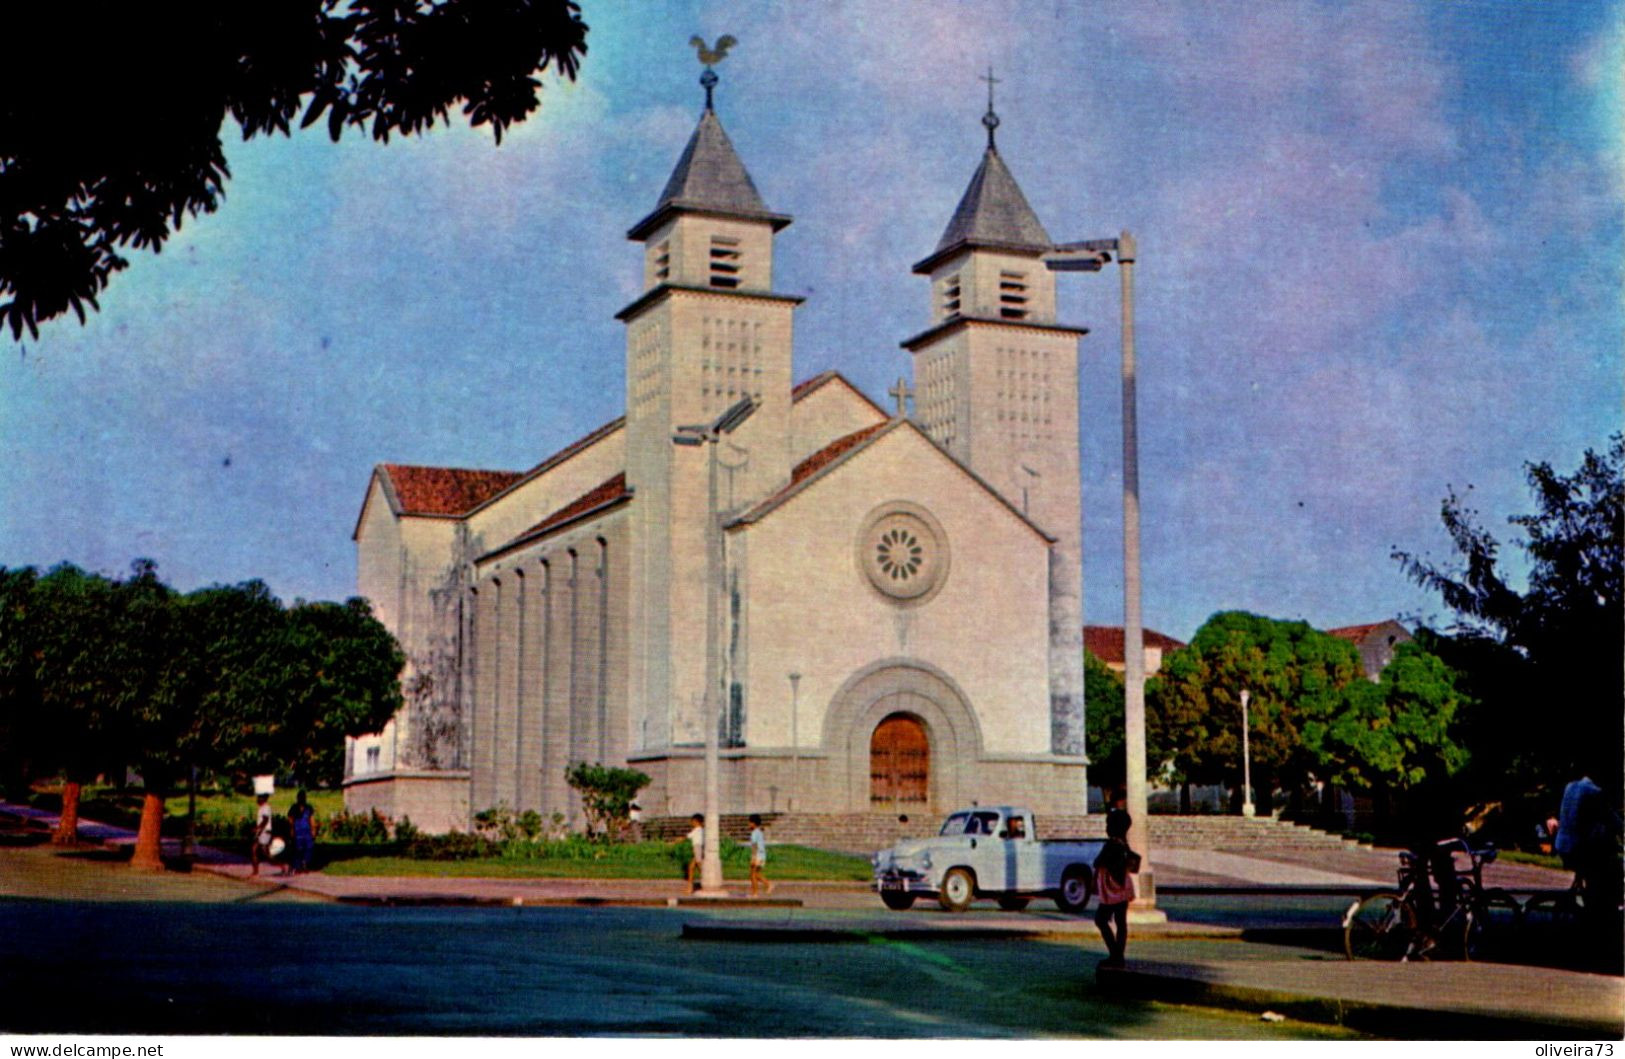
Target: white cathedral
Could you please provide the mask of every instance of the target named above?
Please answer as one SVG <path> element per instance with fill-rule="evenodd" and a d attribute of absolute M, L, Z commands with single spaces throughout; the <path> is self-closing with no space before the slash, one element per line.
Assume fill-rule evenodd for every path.
<path fill-rule="evenodd" d="M 522 472 L 379 464 L 357 521 L 358 587 L 406 651 L 405 707 L 381 733 L 348 741 L 345 805 L 411 819 L 425 830 L 469 829 L 473 813 L 499 805 L 580 819 L 565 769 L 579 760 L 637 768 L 653 778 L 639 799 L 647 816 L 687 815 L 702 808 L 706 711 L 719 726 L 723 812 L 931 814 L 973 801 L 1021 803 L 1050 814 L 1085 811 L 1077 355 L 1082 328 L 1057 323 L 1049 238 L 995 147 L 990 105 L 987 148 L 937 246 L 912 269 L 930 282 L 925 327 L 900 345 L 914 357 L 915 414 L 883 408 L 831 370 L 796 381 L 792 362 L 794 313 L 803 299 L 773 290 L 774 239 L 792 218 L 768 210 L 713 110 L 707 106 L 653 210 L 627 232 L 643 249 L 643 293 L 617 315 L 626 327 L 625 414 Z"/>

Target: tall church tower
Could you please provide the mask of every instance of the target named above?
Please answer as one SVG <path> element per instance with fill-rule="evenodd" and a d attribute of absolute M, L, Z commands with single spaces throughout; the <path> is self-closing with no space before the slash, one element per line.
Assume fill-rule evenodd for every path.
<path fill-rule="evenodd" d="M 774 237 L 792 218 L 768 210 L 717 117 L 712 101 L 715 73 L 706 69 L 706 107 L 653 211 L 631 228 L 627 238 L 644 244 L 644 293 L 616 316 L 626 324 L 626 483 L 635 494 L 631 698 L 649 716 L 634 719 L 633 746 L 648 749 L 703 740 L 699 720 L 704 684 L 705 568 L 705 530 L 710 502 L 705 448 L 676 447 L 671 439 L 678 426 L 707 423 L 747 395 L 756 401 L 756 412 L 722 445 L 718 505 L 724 513 L 756 502 L 789 482 L 791 467 L 792 313 L 802 298 L 772 292 Z"/>
<path fill-rule="evenodd" d="M 1081 579 L 1081 504 L 1078 404 L 1078 338 L 1087 331 L 1056 322 L 1054 278 L 1042 258 L 1054 245 L 995 147 L 996 118 L 989 96 L 987 149 L 934 252 L 912 270 L 931 279 L 931 327 L 902 344 L 913 354 L 917 418 L 922 429 L 1054 537 L 1050 573 L 1050 679 L 1051 751 L 1078 756 L 1084 753 Z"/>

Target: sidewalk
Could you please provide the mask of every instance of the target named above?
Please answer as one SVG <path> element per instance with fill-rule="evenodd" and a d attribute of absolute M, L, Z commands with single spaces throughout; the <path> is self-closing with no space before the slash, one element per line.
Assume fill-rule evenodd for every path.
<path fill-rule="evenodd" d="M 1306 1021 L 1338 1024 L 1382 1036 L 1415 1039 L 1534 1039 L 1545 1035 L 1619 1040 L 1625 1033 L 1625 983 L 1618 977 L 1519 965 L 1457 962 L 1401 963 L 1350 961 L 1328 955 L 1236 960 L 1183 958 L 1172 960 L 1134 958 L 1132 942 L 1128 968 L 1100 973 L 1101 987 L 1160 1001 L 1276 1013 Z"/>

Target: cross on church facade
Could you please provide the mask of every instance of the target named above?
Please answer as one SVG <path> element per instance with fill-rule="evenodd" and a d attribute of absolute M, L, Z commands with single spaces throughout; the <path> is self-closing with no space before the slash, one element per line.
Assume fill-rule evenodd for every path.
<path fill-rule="evenodd" d="M 908 386 L 906 380 L 900 376 L 893 387 L 887 391 L 893 397 L 896 403 L 896 409 L 895 418 L 900 419 L 907 418 L 907 401 L 914 396 L 914 390 Z"/>

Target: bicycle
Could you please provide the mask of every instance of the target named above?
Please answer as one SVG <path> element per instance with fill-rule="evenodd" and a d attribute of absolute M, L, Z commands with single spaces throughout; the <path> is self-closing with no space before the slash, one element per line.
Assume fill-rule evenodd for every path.
<path fill-rule="evenodd" d="M 1420 887 L 1430 887 L 1427 865 L 1409 851 L 1401 851 L 1397 880 L 1400 892 L 1380 892 L 1353 903 L 1344 914 L 1344 948 L 1348 959 L 1428 960 L 1443 952 L 1471 961 L 1482 957 L 1487 929 L 1503 916 L 1516 922 L 1521 906 L 1506 890 L 1482 886 L 1482 867 L 1497 858 L 1493 845 L 1475 851 L 1459 838 L 1440 842 L 1453 856 L 1465 853 L 1468 863 L 1466 871 L 1458 872 L 1456 900 L 1446 909 L 1437 901 L 1435 917 L 1443 916 L 1430 928 L 1422 922 Z"/>

